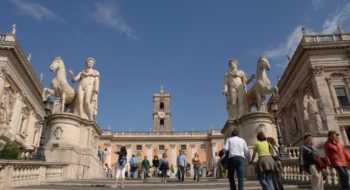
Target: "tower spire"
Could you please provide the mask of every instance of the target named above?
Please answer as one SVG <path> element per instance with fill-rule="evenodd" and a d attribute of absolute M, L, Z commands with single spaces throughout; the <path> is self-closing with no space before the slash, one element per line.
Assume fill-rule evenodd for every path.
<path fill-rule="evenodd" d="M 164 93 L 164 89 L 162 84 L 160 87 L 160 93 Z"/>

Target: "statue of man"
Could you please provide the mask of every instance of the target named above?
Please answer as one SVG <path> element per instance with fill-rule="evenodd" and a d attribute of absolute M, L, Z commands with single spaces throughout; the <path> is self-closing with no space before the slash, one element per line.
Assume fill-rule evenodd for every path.
<path fill-rule="evenodd" d="M 95 63 L 95 59 L 89 57 L 86 61 L 86 69 L 82 71 L 75 77 L 72 70 L 69 71 L 72 82 L 79 82 L 77 89 L 75 101 L 75 107 L 74 112 L 82 118 L 91 120 L 95 120 L 96 118 L 98 108 L 97 101 L 99 90 L 99 81 L 100 75 L 98 71 L 93 69 Z"/>
<path fill-rule="evenodd" d="M 321 131 L 322 127 L 322 122 L 321 117 L 319 113 L 318 102 L 318 100 L 313 98 L 312 95 L 311 90 L 309 89 L 306 91 L 306 95 L 305 93 L 303 101 L 304 107 L 304 120 L 308 122 L 310 127 L 313 127 L 309 129 L 312 130 L 314 130 L 318 132 Z"/>
<path fill-rule="evenodd" d="M 246 113 L 248 112 L 247 99 L 247 93 L 246 86 L 249 82 L 255 78 L 255 75 L 252 75 L 248 80 L 246 77 L 245 73 L 242 71 L 237 69 L 238 62 L 234 59 L 230 59 L 228 63 L 230 68 L 230 70 L 225 73 L 224 80 L 224 88 L 223 93 L 226 97 L 228 114 L 230 119 L 238 119 Z"/>

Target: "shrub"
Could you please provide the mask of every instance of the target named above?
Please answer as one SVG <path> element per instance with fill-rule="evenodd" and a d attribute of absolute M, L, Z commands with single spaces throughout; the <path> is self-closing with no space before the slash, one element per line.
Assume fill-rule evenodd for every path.
<path fill-rule="evenodd" d="M 4 146 L 4 147 L 0 153 L 0 159 L 18 159 L 19 157 L 20 150 L 16 142 L 7 142 Z"/>

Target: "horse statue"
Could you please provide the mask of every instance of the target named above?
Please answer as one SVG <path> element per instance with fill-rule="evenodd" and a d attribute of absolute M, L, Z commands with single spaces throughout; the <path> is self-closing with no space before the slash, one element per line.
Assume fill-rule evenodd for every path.
<path fill-rule="evenodd" d="M 51 81 L 51 88 L 44 88 L 42 96 L 43 101 L 45 101 L 51 96 L 59 97 L 61 100 L 59 109 L 56 111 L 60 112 L 64 112 L 66 107 L 71 107 L 73 106 L 73 102 L 75 95 L 75 91 L 67 81 L 66 76 L 66 71 L 64 63 L 61 57 L 55 57 L 51 65 L 50 66 L 50 71 L 52 72 L 56 72 L 55 78 Z"/>
<path fill-rule="evenodd" d="M 267 94 L 272 94 L 273 97 L 278 97 L 278 88 L 271 85 L 271 83 L 267 76 L 266 71 L 270 69 L 270 65 L 268 60 L 266 57 L 262 56 L 263 57 L 260 57 L 257 63 L 256 76 L 256 80 L 254 85 L 249 89 L 247 93 L 248 108 L 250 111 L 253 106 L 256 106 L 258 112 L 259 111 L 267 111 L 266 102 L 265 103 L 265 98 Z"/>

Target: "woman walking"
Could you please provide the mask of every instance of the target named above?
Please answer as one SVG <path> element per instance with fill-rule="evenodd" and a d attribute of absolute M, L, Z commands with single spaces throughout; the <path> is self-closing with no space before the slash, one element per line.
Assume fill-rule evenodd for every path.
<path fill-rule="evenodd" d="M 162 173 L 162 182 L 166 183 L 167 173 L 167 172 L 169 168 L 167 154 L 165 153 L 163 153 L 161 163 L 160 165 L 160 169 Z"/>
<path fill-rule="evenodd" d="M 153 161 L 152 159 L 152 164 L 154 171 L 154 177 L 157 178 L 158 178 L 159 168 L 160 163 L 157 155 L 155 155 Z"/>
<path fill-rule="evenodd" d="M 329 165 L 333 167 L 337 170 L 340 180 L 341 188 L 343 190 L 348 190 L 350 189 L 349 184 L 349 175 L 347 170 L 348 166 L 348 162 L 350 159 L 350 155 L 343 144 L 338 140 L 337 133 L 334 131 L 329 131 L 328 135 L 328 139 L 324 144 L 324 150 L 327 161 L 327 165 Z"/>
<path fill-rule="evenodd" d="M 199 159 L 199 156 L 196 152 L 194 155 L 194 159 L 193 157 L 192 161 L 194 172 L 194 180 L 193 178 L 194 182 L 196 179 L 198 183 L 199 182 L 200 174 L 201 163 Z"/>
<path fill-rule="evenodd" d="M 258 160 L 256 168 L 257 174 L 258 174 L 258 178 L 263 190 L 272 190 L 272 176 L 274 171 L 277 170 L 276 164 L 270 152 L 270 146 L 266 139 L 265 135 L 262 131 L 257 134 L 257 140 L 254 145 L 253 150 L 252 161 L 251 159 L 250 164 L 252 164 L 255 158 L 257 152 L 258 154 Z"/>
<path fill-rule="evenodd" d="M 126 167 L 125 166 L 127 163 L 127 153 L 126 148 L 127 147 L 123 146 L 119 149 L 121 150 L 115 153 L 119 155 L 117 166 L 116 177 L 115 185 L 117 189 L 118 187 L 118 180 L 120 176 L 122 178 L 121 182 L 121 186 L 123 189 L 124 185 L 125 175 L 125 171 Z"/>
<path fill-rule="evenodd" d="M 304 144 L 300 146 L 300 161 L 299 159 L 300 165 L 300 170 L 305 172 L 311 175 L 311 181 L 310 179 L 311 185 L 311 190 L 322 190 L 324 189 L 322 173 L 321 171 L 317 170 L 315 162 L 315 155 L 319 155 L 316 149 L 313 145 L 312 139 L 312 135 L 310 133 L 306 133 L 304 136 Z"/>
<path fill-rule="evenodd" d="M 278 170 L 276 170 L 273 172 L 272 179 L 274 190 L 284 190 L 283 184 L 282 181 L 282 161 L 281 163 L 279 148 L 278 150 L 277 144 L 274 138 L 270 137 L 268 137 L 267 140 L 270 145 L 271 151 L 273 151 L 276 156 L 273 157 L 276 163 Z"/>

